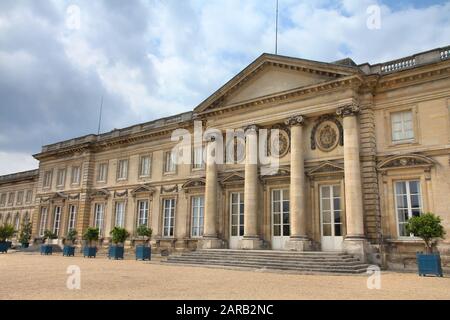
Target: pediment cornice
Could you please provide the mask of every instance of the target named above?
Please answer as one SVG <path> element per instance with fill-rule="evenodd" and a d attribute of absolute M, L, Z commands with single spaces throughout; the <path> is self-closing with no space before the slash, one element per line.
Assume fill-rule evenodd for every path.
<path fill-rule="evenodd" d="M 302 73 L 307 73 L 318 76 L 323 76 L 329 78 L 332 82 L 338 79 L 356 75 L 364 75 L 359 68 L 352 66 L 347 66 L 301 59 L 268 54 L 263 54 L 215 92 L 194 109 L 194 113 L 199 114 L 205 113 L 209 110 L 216 109 L 222 107 L 226 99 L 253 79 L 264 70 L 268 68 L 277 68 Z"/>
<path fill-rule="evenodd" d="M 211 105 L 200 113 L 195 114 L 198 117 L 203 116 L 220 115 L 226 112 L 234 111 L 246 108 L 282 102 L 287 102 L 294 99 L 298 99 L 300 97 L 308 98 L 309 96 L 332 91 L 344 88 L 351 88 L 358 89 L 364 82 L 363 76 L 358 75 L 354 75 L 346 77 L 303 87 L 293 89 L 260 97 L 253 99 L 223 106 L 217 105 Z"/>

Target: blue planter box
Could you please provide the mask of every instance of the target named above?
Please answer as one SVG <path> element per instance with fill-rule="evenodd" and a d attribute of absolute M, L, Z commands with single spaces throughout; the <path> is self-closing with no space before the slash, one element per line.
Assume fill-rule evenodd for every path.
<path fill-rule="evenodd" d="M 41 255 L 52 255 L 53 249 L 54 248 L 50 245 L 41 245 L 40 250 Z"/>
<path fill-rule="evenodd" d="M 138 245 L 140 246 L 136 246 L 136 260 L 151 260 L 151 247 L 146 246 L 142 245 Z"/>
<path fill-rule="evenodd" d="M 438 253 L 429 254 L 417 253 L 416 255 L 418 268 L 418 272 L 419 276 L 423 276 L 431 274 L 443 277 L 443 274 L 441 264 L 440 254 Z"/>
<path fill-rule="evenodd" d="M 8 249 L 11 249 L 12 246 L 12 242 L 10 241 L 6 241 L 6 243 L 8 247 Z"/>
<path fill-rule="evenodd" d="M 8 249 L 9 249 L 8 244 L 5 242 L 1 242 L 0 245 L 0 252 L 3 253 L 7 253 Z"/>
<path fill-rule="evenodd" d="M 85 257 L 92 258 L 90 257 L 95 258 L 96 256 L 97 248 L 95 247 L 84 247 L 83 249 L 83 253 L 84 257 Z"/>
<path fill-rule="evenodd" d="M 124 253 L 124 247 L 118 246 L 110 246 L 109 249 L 108 255 L 109 259 L 123 259 Z"/>
<path fill-rule="evenodd" d="M 75 252 L 75 248 L 74 246 L 70 246 L 66 245 L 65 247 L 64 245 L 63 252 L 63 256 L 74 256 Z"/>

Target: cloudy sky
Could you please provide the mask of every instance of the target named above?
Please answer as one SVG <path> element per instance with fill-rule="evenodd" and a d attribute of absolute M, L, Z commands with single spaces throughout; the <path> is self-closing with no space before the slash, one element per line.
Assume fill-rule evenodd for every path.
<path fill-rule="evenodd" d="M 110 0 L 100 1 L 0 0 L 0 174 L 36 168 L 38 164 L 30 155 L 39 152 L 42 145 L 91 133 L 96 133 L 100 100 L 104 96 L 102 132 L 190 110 L 262 53 L 274 51 L 275 0 L 139 0 L 128 1 Z M 279 54 L 324 61 L 332 61 L 349 56 L 357 63 L 376 63 L 450 44 L 450 1 L 362 0 L 323 1 L 319 0 L 280 0 Z M 368 6 L 378 4 L 381 10 L 380 29 L 367 28 Z"/>

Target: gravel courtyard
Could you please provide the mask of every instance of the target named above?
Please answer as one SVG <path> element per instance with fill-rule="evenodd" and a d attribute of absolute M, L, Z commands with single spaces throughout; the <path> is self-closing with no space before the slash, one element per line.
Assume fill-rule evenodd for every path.
<path fill-rule="evenodd" d="M 450 299 L 450 278 L 420 277 L 413 273 L 382 272 L 380 290 L 366 288 L 368 275 L 345 276 L 337 275 L 306 275 L 266 272 L 234 270 L 226 270 L 211 268 L 165 265 L 158 262 L 144 262 L 131 260 L 115 261 L 103 258 L 87 259 L 81 257 L 67 258 L 60 255 L 42 256 L 35 254 L 9 253 L 0 255 L 0 299 Z M 67 289 L 66 282 L 69 276 L 66 272 L 69 265 L 79 266 L 81 271 L 81 286 L 79 290 Z"/>

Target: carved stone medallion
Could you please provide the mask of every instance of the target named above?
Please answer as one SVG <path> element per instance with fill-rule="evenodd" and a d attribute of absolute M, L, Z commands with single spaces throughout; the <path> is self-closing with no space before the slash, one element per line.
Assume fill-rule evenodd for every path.
<path fill-rule="evenodd" d="M 317 129 L 315 139 L 316 144 L 320 150 L 328 152 L 334 149 L 338 145 L 339 139 L 339 130 L 335 122 L 329 121 L 323 121 Z"/>
<path fill-rule="evenodd" d="M 269 156 L 273 155 L 272 156 L 280 158 L 285 156 L 288 152 L 289 151 L 290 141 L 289 134 L 286 130 L 278 128 L 274 128 L 278 130 L 278 134 L 272 134 L 272 131 L 269 131 L 268 138 L 268 146 L 267 151 Z"/>

